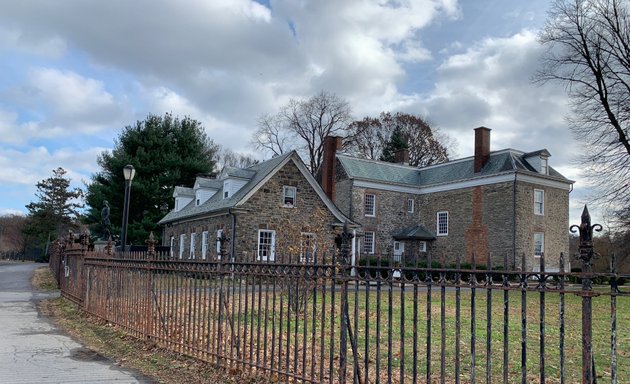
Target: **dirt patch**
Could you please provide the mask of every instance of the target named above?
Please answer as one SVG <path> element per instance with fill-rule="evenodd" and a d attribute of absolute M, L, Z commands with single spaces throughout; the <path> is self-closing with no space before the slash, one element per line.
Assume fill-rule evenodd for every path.
<path fill-rule="evenodd" d="M 115 326 L 80 310 L 75 304 L 64 298 L 59 298 L 41 300 L 38 304 L 40 313 L 54 321 L 58 327 L 62 329 L 85 347 L 73 351 L 72 357 L 79 360 L 88 361 L 96 361 L 93 359 L 109 359 L 122 368 L 135 370 L 160 383 L 207 383 L 260 384 L 272 382 L 267 378 L 253 376 L 236 372 L 229 372 L 200 361 L 169 352 L 157 347 L 155 343 L 139 340 L 127 335 Z M 48 268 L 37 269 L 33 281 L 33 286 L 40 290 L 44 287 L 50 287 L 49 279 L 55 282 Z"/>

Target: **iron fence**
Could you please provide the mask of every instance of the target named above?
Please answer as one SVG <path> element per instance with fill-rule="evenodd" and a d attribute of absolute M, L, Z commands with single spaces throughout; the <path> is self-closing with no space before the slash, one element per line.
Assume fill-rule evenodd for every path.
<path fill-rule="evenodd" d="M 476 266 L 474 255 L 469 266 L 463 269 L 461 260 L 453 267 L 429 254 L 427 261 L 393 268 L 382 257 L 374 264 L 361 262 L 353 267 L 348 260 L 346 240 L 342 239 L 341 252 L 321 255 L 311 263 L 300 262 L 300 257 L 278 258 L 272 263 L 176 260 L 155 252 L 117 254 L 88 252 L 76 245 L 63 248 L 50 262 L 57 273 L 63 294 L 79 303 L 85 311 L 120 326 L 134 336 L 153 340 L 161 347 L 227 368 L 230 372 L 253 371 L 296 382 L 329 383 L 419 383 L 520 383 L 630 382 L 630 290 L 622 285 L 630 276 L 617 273 L 614 256 L 609 273 L 592 273 L 588 265 L 593 255 L 586 232 L 580 251 L 584 272 L 565 272 L 566 256 L 560 255 L 560 271 L 548 272 L 541 256 L 537 273 L 504 261 L 501 265 Z M 589 223 L 579 231 L 593 230 Z M 606 284 L 593 286 L 593 279 Z"/>

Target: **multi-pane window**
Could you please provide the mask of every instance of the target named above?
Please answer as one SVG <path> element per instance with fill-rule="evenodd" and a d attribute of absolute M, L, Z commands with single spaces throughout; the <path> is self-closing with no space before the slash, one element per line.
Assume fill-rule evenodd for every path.
<path fill-rule="evenodd" d="M 364 235 L 364 239 L 363 243 L 364 253 L 369 254 L 374 254 L 374 250 L 375 246 L 374 241 L 374 232 L 365 232 Z"/>
<path fill-rule="evenodd" d="M 195 258 L 195 254 L 196 248 L 195 250 L 196 240 L 196 233 L 191 233 L 190 239 L 189 258 L 189 259 L 193 259 Z"/>
<path fill-rule="evenodd" d="M 544 233 L 534 233 L 534 256 L 537 257 L 541 257 L 544 253 Z"/>
<path fill-rule="evenodd" d="M 184 252 L 186 235 L 184 234 L 180 234 L 179 245 L 179 259 L 181 259 L 183 258 L 183 254 Z"/>
<path fill-rule="evenodd" d="M 544 190 L 534 189 L 534 213 L 538 215 L 544 215 Z"/>
<path fill-rule="evenodd" d="M 442 211 L 437 213 L 437 235 L 440 236 L 444 236 L 448 235 L 448 211 Z"/>
<path fill-rule="evenodd" d="M 427 244 L 426 241 L 421 241 L 417 244 L 419 245 L 419 252 L 426 252 L 427 248 Z"/>
<path fill-rule="evenodd" d="M 275 231 L 271 230 L 258 230 L 258 245 L 257 260 L 262 261 L 274 261 L 275 257 Z"/>
<path fill-rule="evenodd" d="M 414 199 L 408 199 L 407 202 L 407 212 L 409 213 L 413 213 L 414 211 L 414 206 L 415 202 Z"/>
<path fill-rule="evenodd" d="M 217 259 L 221 259 L 221 249 L 224 245 L 221 243 L 225 241 L 225 239 L 223 237 L 223 229 L 218 229 L 216 233 L 216 247 Z"/>
<path fill-rule="evenodd" d="M 375 216 L 375 208 L 376 208 L 375 204 L 375 200 L 376 196 L 373 194 L 365 194 L 364 204 L 364 208 L 365 216 Z"/>
<path fill-rule="evenodd" d="M 545 175 L 549 174 L 548 173 L 548 159 L 546 158 L 541 158 L 541 168 L 540 172 Z"/>
<path fill-rule="evenodd" d="M 202 234 L 201 252 L 201 256 L 204 261 L 207 257 L 208 243 L 208 231 L 203 231 Z"/>
<path fill-rule="evenodd" d="M 312 233 L 303 232 L 301 235 L 301 243 L 300 262 L 314 262 L 315 254 L 316 250 L 315 235 L 316 234 Z"/>
<path fill-rule="evenodd" d="M 296 202 L 296 187 L 287 186 L 283 186 L 283 205 L 286 207 L 294 207 Z"/>

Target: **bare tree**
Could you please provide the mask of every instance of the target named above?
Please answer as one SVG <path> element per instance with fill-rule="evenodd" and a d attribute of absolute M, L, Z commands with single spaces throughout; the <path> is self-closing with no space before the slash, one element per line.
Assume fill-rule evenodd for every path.
<path fill-rule="evenodd" d="M 23 232 L 27 220 L 25 216 L 17 215 L 4 215 L 0 217 L 0 253 L 24 253 L 26 248 L 27 241 L 27 237 Z"/>
<path fill-rule="evenodd" d="M 395 131 L 401 135 L 409 151 L 409 164 L 415 166 L 425 166 L 448 161 L 449 150 L 452 146 L 452 140 L 446 135 L 431 127 L 425 119 L 419 116 L 398 112 L 393 114 L 389 112 L 382 112 L 378 118 L 367 117 L 360 121 L 356 121 L 352 123 L 349 130 L 351 134 L 346 141 L 346 149 L 361 157 L 369 159 L 380 159 L 393 138 Z"/>
<path fill-rule="evenodd" d="M 245 168 L 255 164 L 259 162 L 251 156 L 235 152 L 228 148 L 222 148 L 217 151 L 215 163 L 219 170 L 226 166 L 241 168 Z"/>
<path fill-rule="evenodd" d="M 547 24 L 538 38 L 547 48 L 541 67 L 535 76 L 535 80 L 541 82 L 557 81 L 565 85 L 571 100 L 572 112 L 568 119 L 572 130 L 585 146 L 583 161 L 589 178 L 600 186 L 599 202 L 619 207 L 630 203 L 630 144 L 629 139 L 630 115 L 630 20 L 627 2 L 620 0 L 558 0 L 552 5 Z"/>
<path fill-rule="evenodd" d="M 323 142 L 325 137 L 331 135 L 345 136 L 346 129 L 351 121 L 351 109 L 348 102 L 334 94 L 322 91 L 318 94 L 306 100 L 291 99 L 276 115 L 264 115 L 259 120 L 259 127 L 253 137 L 253 143 L 256 148 L 271 151 L 275 156 L 295 148 L 305 161 L 310 171 L 314 174 L 321 164 L 323 152 Z"/>

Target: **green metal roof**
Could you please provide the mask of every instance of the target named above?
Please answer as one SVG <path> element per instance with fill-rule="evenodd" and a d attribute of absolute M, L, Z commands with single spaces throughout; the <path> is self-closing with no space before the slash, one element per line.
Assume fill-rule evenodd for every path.
<path fill-rule="evenodd" d="M 526 171 L 540 176 L 524 158 L 525 153 L 511 149 L 492 152 L 488 161 L 479 173 L 474 173 L 474 158 L 470 157 L 422 168 L 373 160 L 361 159 L 345 154 L 337 154 L 337 158 L 350 178 L 378 182 L 407 185 L 416 187 L 461 181 L 479 177 L 485 177 L 515 171 Z M 572 182 L 550 167 L 548 176 L 562 181 Z"/>

